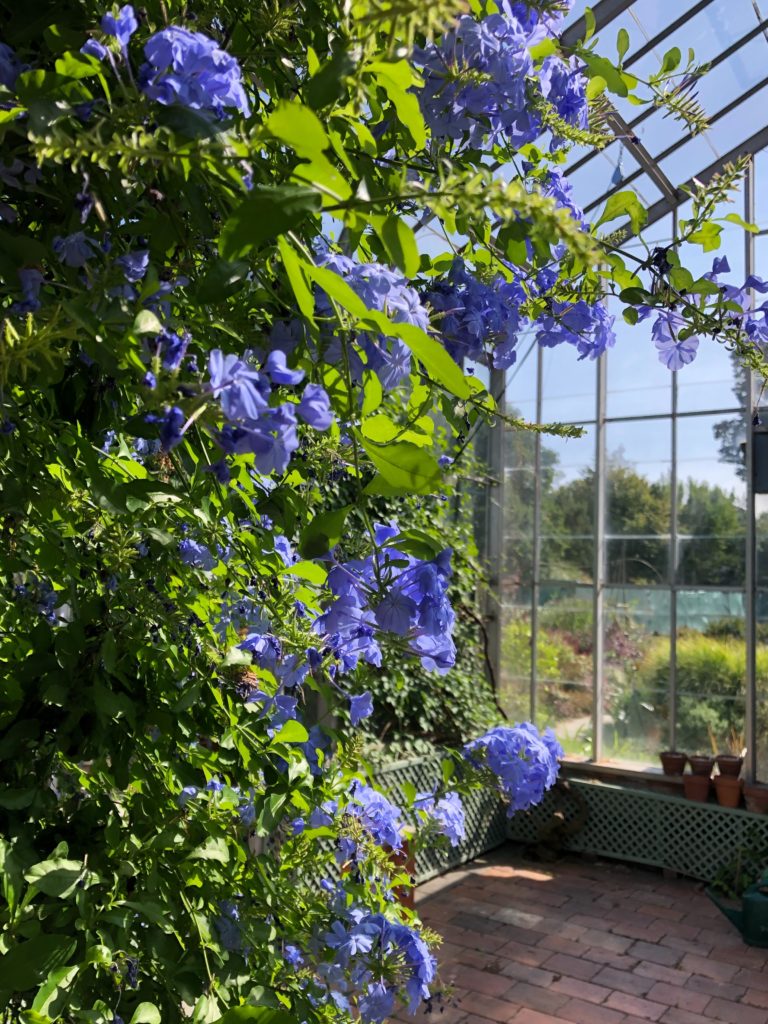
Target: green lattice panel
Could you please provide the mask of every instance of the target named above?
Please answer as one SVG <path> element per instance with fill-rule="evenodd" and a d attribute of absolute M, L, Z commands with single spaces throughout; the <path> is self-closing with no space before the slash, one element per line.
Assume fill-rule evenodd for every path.
<path fill-rule="evenodd" d="M 496 794 L 490 791 L 477 791 L 462 799 L 466 818 L 466 838 L 458 847 L 446 849 L 426 849 L 418 852 L 416 867 L 417 882 L 423 882 L 445 871 L 458 866 L 504 843 L 507 839 L 507 820 L 504 807 Z M 410 783 L 420 792 L 432 790 L 441 777 L 441 760 L 439 756 L 399 763 L 383 770 L 377 775 L 377 783 L 396 803 L 404 798 L 402 783 Z"/>
<path fill-rule="evenodd" d="M 740 848 L 768 847 L 768 816 L 723 808 L 715 804 L 690 802 L 682 798 L 605 784 L 571 780 L 569 786 L 586 801 L 587 818 L 582 828 L 563 842 L 564 848 L 577 852 L 585 852 L 675 870 L 685 875 L 710 882 L 723 866 L 731 862 Z M 553 813 L 559 809 L 567 824 L 580 813 L 578 802 L 572 797 L 548 794 L 542 804 L 530 811 L 516 814 L 509 822 L 508 834 L 513 840 L 536 844 L 553 819 Z"/>

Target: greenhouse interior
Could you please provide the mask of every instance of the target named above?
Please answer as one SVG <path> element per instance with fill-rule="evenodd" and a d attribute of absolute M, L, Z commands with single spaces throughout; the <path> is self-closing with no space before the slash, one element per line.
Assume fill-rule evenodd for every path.
<path fill-rule="evenodd" d="M 758 0 L 209 0 L 0 0 L 0 1024 L 408 1024 L 768 1024 L 768 76 L 768 2 Z"/>

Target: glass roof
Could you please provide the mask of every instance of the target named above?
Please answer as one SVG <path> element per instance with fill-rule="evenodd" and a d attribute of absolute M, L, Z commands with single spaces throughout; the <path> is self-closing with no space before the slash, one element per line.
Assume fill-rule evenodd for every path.
<path fill-rule="evenodd" d="M 609 98 L 629 129 L 626 138 L 619 137 L 600 152 L 574 146 L 564 170 L 574 185 L 575 199 L 588 212 L 597 212 L 611 193 L 632 187 L 651 210 L 651 221 L 667 212 L 678 187 L 692 178 L 706 176 L 728 159 L 768 146 L 768 0 L 601 0 L 590 3 L 577 0 L 563 27 L 565 41 L 578 38 L 585 7 L 591 6 L 598 26 L 599 52 L 615 58 L 615 41 L 620 28 L 628 31 L 631 45 L 624 62 L 625 68 L 642 79 L 659 68 L 664 53 L 675 45 L 682 50 L 684 62 L 689 47 L 694 51 L 696 63 L 707 63 L 710 67 L 697 84 L 697 98 L 708 116 L 709 129 L 693 138 L 683 123 L 654 108 L 639 108 L 611 94 Z M 638 139 L 642 153 L 632 139 Z"/>

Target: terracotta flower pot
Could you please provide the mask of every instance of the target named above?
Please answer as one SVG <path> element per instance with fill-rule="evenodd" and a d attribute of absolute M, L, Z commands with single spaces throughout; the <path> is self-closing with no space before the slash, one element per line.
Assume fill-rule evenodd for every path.
<path fill-rule="evenodd" d="M 693 754 L 688 756 L 688 759 L 693 775 L 710 777 L 714 764 L 714 757 L 709 755 Z"/>
<path fill-rule="evenodd" d="M 708 775 L 696 774 L 685 774 L 683 777 L 683 785 L 685 797 L 690 800 L 702 802 L 706 802 L 709 797 L 711 786 L 711 781 Z"/>
<path fill-rule="evenodd" d="M 750 812 L 764 814 L 768 813 L 768 786 L 753 783 L 749 785 L 745 783 L 743 787 L 743 793 L 746 806 Z"/>
<path fill-rule="evenodd" d="M 741 780 L 731 775 L 718 775 L 714 781 L 718 803 L 722 806 L 732 808 L 736 808 L 740 805 L 743 784 Z"/>
<path fill-rule="evenodd" d="M 737 755 L 725 754 L 717 754 L 716 761 L 721 776 L 724 776 L 737 778 L 739 776 L 743 762 L 743 757 Z"/>
<path fill-rule="evenodd" d="M 665 775 L 679 776 L 683 774 L 687 760 L 687 755 L 683 753 L 674 751 L 660 752 L 659 756 L 662 763 L 663 771 Z"/>

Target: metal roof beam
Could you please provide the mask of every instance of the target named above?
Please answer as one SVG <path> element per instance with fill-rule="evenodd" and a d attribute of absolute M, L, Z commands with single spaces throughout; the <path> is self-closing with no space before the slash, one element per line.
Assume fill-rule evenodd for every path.
<path fill-rule="evenodd" d="M 634 0 L 601 0 L 595 6 L 592 11 L 595 21 L 595 31 L 597 32 L 631 6 Z M 569 47 L 574 45 L 583 38 L 586 30 L 586 19 L 582 16 L 562 32 L 560 38 L 564 46 Z"/>
<path fill-rule="evenodd" d="M 753 39 L 768 29 L 768 17 L 759 22 L 754 28 L 750 30 L 711 60 L 708 64 L 707 74 L 713 70 Z M 630 122 L 628 122 L 628 127 L 632 131 L 653 114 L 661 108 L 653 104 L 649 104 L 646 109 Z M 570 174 L 582 167 L 599 155 L 599 151 L 593 151 L 576 161 L 565 169 L 566 174 Z M 752 93 L 748 92 L 742 98 L 746 98 Z"/>
<path fill-rule="evenodd" d="M 761 80 L 753 84 L 747 92 L 737 97 L 715 113 L 709 121 L 709 126 L 713 125 L 737 108 L 747 99 L 764 88 L 768 85 L 768 76 L 764 76 Z M 643 168 L 637 168 L 615 185 L 585 207 L 584 213 L 591 211 L 618 191 L 635 181 L 643 172 Z M 657 163 L 672 155 L 682 146 L 697 136 L 690 132 L 676 142 L 667 147 L 652 159 Z"/>
<path fill-rule="evenodd" d="M 733 148 L 728 152 L 690 178 L 683 187 L 695 188 L 696 180 L 706 185 L 714 176 L 720 172 L 727 163 L 731 163 L 743 155 L 749 154 L 753 155 L 768 146 L 768 125 Z M 688 194 L 682 191 L 682 187 L 677 189 L 675 199 L 671 200 L 665 197 L 650 207 L 644 229 L 648 228 L 690 198 Z M 629 238 L 632 234 L 630 225 L 627 224 L 622 226 L 628 233 Z"/>

